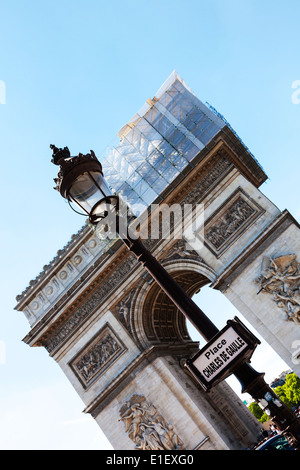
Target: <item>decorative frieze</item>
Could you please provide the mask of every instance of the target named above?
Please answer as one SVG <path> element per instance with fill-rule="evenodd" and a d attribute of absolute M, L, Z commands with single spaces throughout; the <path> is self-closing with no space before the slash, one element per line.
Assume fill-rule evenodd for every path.
<path fill-rule="evenodd" d="M 46 341 L 45 348 L 51 353 L 57 348 L 76 330 L 95 309 L 101 305 L 101 301 L 117 287 L 137 263 L 136 259 L 130 256 L 125 260 L 124 260 L 112 274 L 105 278 L 103 283 L 99 286 L 77 310 L 71 314 L 64 324 L 56 329 Z"/>
<path fill-rule="evenodd" d="M 251 223 L 262 213 L 262 208 L 250 198 L 240 189 L 224 203 L 224 205 L 215 212 L 205 224 L 204 235 L 207 245 L 211 248 L 214 253 L 218 255 L 224 251 L 240 234 Z"/>
<path fill-rule="evenodd" d="M 70 362 L 70 366 L 77 377 L 85 388 L 95 381 L 105 371 L 109 368 L 112 364 L 126 349 L 121 341 L 113 331 L 109 325 L 106 325 L 78 355 Z"/>
<path fill-rule="evenodd" d="M 224 178 L 227 173 L 234 168 L 229 156 L 225 149 L 221 149 L 209 160 L 189 182 L 187 186 L 183 186 L 182 190 L 178 193 L 176 198 L 171 203 L 179 202 L 182 204 L 194 204 L 199 203 L 208 192 Z"/>
<path fill-rule="evenodd" d="M 82 273 L 88 273 L 92 262 L 94 264 L 104 261 L 110 254 L 103 252 L 98 259 L 94 260 L 92 249 L 87 250 L 83 244 L 78 250 L 75 255 L 71 257 L 64 264 L 59 256 L 59 261 L 61 265 L 55 272 L 54 268 L 52 274 L 47 280 L 44 287 L 42 284 L 41 290 L 37 290 L 35 295 L 31 295 L 31 299 L 24 310 L 31 326 L 38 322 L 38 320 L 51 310 L 52 306 L 56 303 L 58 298 L 61 300 L 61 294 L 68 289 L 68 294 L 69 296 L 72 290 L 77 288 L 77 281 Z M 27 294 L 25 292 L 23 296 L 18 296 L 18 300 L 23 301 L 26 299 Z M 101 249 L 99 242 L 97 251 L 100 253 Z M 43 275 L 46 278 L 48 271 L 45 271 Z M 33 282 L 32 289 L 34 289 L 35 285 Z M 88 243 L 95 241 L 93 239 Z"/>
<path fill-rule="evenodd" d="M 300 325 L 300 265 L 295 254 L 280 256 L 274 259 L 266 257 L 263 258 L 261 275 L 254 281 L 259 284 L 260 288 L 259 292 L 267 293 L 271 295 L 273 300 L 284 313 L 284 320 L 294 322 L 298 325 Z"/>
<path fill-rule="evenodd" d="M 120 409 L 120 417 L 119 421 L 123 421 L 125 425 L 125 431 L 130 439 L 135 443 L 135 449 L 140 450 L 183 450 L 184 446 L 183 442 L 175 432 L 173 426 L 167 422 L 152 403 L 148 402 L 144 396 L 140 395 L 133 395 Z"/>

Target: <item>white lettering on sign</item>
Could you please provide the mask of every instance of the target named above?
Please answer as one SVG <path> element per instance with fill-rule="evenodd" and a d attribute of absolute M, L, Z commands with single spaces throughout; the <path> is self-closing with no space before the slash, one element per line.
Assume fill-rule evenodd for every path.
<path fill-rule="evenodd" d="M 229 366 L 232 361 L 237 358 L 240 354 L 248 345 L 231 326 L 230 328 L 223 333 L 215 342 L 210 345 L 209 349 L 205 349 L 203 353 L 192 363 L 205 378 L 207 382 L 212 381 L 216 375 Z"/>

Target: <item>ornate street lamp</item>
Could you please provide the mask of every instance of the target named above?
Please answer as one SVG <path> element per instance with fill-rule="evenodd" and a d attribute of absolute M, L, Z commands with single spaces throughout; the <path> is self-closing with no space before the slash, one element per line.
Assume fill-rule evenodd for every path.
<path fill-rule="evenodd" d="M 119 201 L 118 196 L 112 194 L 104 178 L 101 164 L 92 150 L 86 155 L 79 153 L 76 157 L 71 156 L 68 148 L 59 148 L 49 145 L 53 151 L 52 162 L 60 167 L 57 178 L 55 178 L 56 188 L 74 210 L 78 212 L 72 205 L 73 202 L 83 215 L 87 216 L 92 224 L 105 223 L 105 219 L 112 212 L 118 220 Z M 269 416 L 287 438 L 292 446 L 300 451 L 300 426 L 296 417 L 278 397 L 264 380 L 264 373 L 259 373 L 247 362 L 259 341 L 255 341 L 254 336 L 236 319 L 227 326 L 233 326 L 245 341 L 249 343 L 249 348 L 226 370 L 217 383 L 233 373 L 241 384 L 243 393 L 249 393 L 257 402 L 264 403 Z M 186 293 L 181 287 L 145 247 L 139 238 L 132 237 L 128 228 L 125 235 L 122 231 L 122 240 L 130 251 L 135 255 L 156 282 L 176 306 L 195 327 L 204 339 L 213 345 L 215 340 L 220 337 L 220 331 Z M 195 366 L 199 357 L 196 361 L 188 360 L 186 366 L 187 370 L 198 382 L 203 388 L 203 384 Z M 120 224 L 116 223 L 117 234 Z"/>
<path fill-rule="evenodd" d="M 116 211 L 118 204 L 118 197 L 111 194 L 103 175 L 102 166 L 92 150 L 90 154 L 84 155 L 80 153 L 77 157 L 72 157 L 68 148 L 59 149 L 53 145 L 49 145 L 53 152 L 52 162 L 57 165 L 60 165 L 60 170 L 55 181 L 57 185 L 56 188 L 65 199 L 71 204 L 72 202 L 76 204 L 82 215 L 88 216 L 91 223 L 96 224 L 102 219 L 107 217 L 109 211 Z"/>

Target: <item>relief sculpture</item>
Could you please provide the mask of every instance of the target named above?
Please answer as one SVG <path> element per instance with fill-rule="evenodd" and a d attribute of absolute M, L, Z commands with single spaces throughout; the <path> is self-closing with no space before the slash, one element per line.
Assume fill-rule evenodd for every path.
<path fill-rule="evenodd" d="M 262 272 L 258 279 L 254 281 L 260 285 L 260 291 L 257 293 L 263 292 L 271 294 L 273 299 L 277 306 L 283 310 L 285 320 L 294 322 L 298 325 L 300 325 L 300 265 L 297 261 L 297 255 L 285 255 L 274 259 L 265 257 L 263 258 Z"/>
<path fill-rule="evenodd" d="M 78 370 L 80 371 L 85 381 L 89 380 L 91 376 L 103 366 L 120 347 L 111 335 L 108 335 L 101 340 L 82 357 L 81 358 L 76 365 Z"/>
<path fill-rule="evenodd" d="M 97 377 L 125 350 L 110 328 L 106 326 L 96 337 L 87 348 L 86 348 L 71 362 L 71 366 L 75 373 L 80 379 L 84 386 L 88 385 Z"/>
<path fill-rule="evenodd" d="M 255 214 L 255 209 L 248 204 L 244 199 L 240 197 L 232 206 L 228 208 L 227 212 L 220 217 L 209 229 L 206 233 L 205 236 L 216 249 L 219 249 L 244 222 L 248 219 Z"/>
<path fill-rule="evenodd" d="M 139 395 L 133 395 L 120 409 L 120 417 L 119 421 L 124 421 L 125 425 L 125 432 L 127 432 L 129 437 L 136 445 L 136 450 L 184 450 L 183 443 L 175 432 L 172 425 L 169 424 L 159 413 L 154 405 L 146 401 L 146 397 Z"/>

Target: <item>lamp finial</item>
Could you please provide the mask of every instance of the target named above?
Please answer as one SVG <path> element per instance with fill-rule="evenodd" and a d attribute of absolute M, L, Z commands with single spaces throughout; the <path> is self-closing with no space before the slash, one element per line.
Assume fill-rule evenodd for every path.
<path fill-rule="evenodd" d="M 50 147 L 51 148 L 53 152 L 51 162 L 57 165 L 61 164 L 60 163 L 60 160 L 65 159 L 70 157 L 70 152 L 68 148 L 68 147 L 61 148 L 57 148 L 55 145 L 51 144 Z"/>

